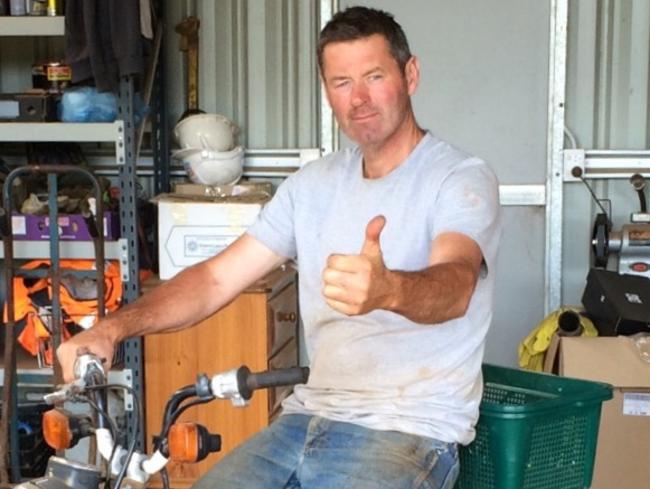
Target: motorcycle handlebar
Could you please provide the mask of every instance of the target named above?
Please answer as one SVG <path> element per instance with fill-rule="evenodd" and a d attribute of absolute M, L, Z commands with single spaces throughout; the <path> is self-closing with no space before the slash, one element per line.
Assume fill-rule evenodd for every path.
<path fill-rule="evenodd" d="M 280 386 L 306 383 L 309 376 L 309 368 L 305 367 L 294 367 L 272 371 L 268 371 L 256 373 L 250 373 L 246 381 L 246 386 L 252 390 Z"/>
<path fill-rule="evenodd" d="M 237 381 L 239 393 L 245 399 L 250 399 L 254 390 L 288 385 L 303 384 L 307 382 L 310 372 L 308 367 L 295 367 L 263 372 L 253 373 L 245 366 L 237 370 Z"/>

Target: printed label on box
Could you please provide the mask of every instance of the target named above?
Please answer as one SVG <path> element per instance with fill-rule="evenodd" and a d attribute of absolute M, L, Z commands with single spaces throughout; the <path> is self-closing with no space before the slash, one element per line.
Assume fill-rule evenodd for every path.
<path fill-rule="evenodd" d="M 623 415 L 640 416 L 650 416 L 650 394 L 642 393 L 624 393 L 623 404 Z"/>
<path fill-rule="evenodd" d="M 235 238 L 231 236 L 214 236 L 188 235 L 184 237 L 184 256 L 189 257 L 212 257 L 225 249 Z"/>
<path fill-rule="evenodd" d="M 38 240 L 48 240 L 50 236 L 50 221 L 49 216 L 39 215 L 26 215 L 18 214 L 12 216 L 12 226 L 13 234 L 17 239 Z M 85 241 L 92 240 L 88 227 L 82 215 L 78 214 L 71 215 L 60 215 L 57 220 L 58 224 L 57 229 L 60 240 L 76 240 Z M 106 213 L 103 219 L 104 239 L 109 240 L 113 240 L 119 238 L 119 220 L 116 213 Z"/>
<path fill-rule="evenodd" d="M 25 216 L 12 216 L 12 231 L 13 235 L 22 235 L 26 234 L 26 220 Z"/>

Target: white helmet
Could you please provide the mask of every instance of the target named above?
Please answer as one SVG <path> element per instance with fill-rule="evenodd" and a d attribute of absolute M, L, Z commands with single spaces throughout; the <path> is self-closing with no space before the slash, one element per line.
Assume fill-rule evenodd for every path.
<path fill-rule="evenodd" d="M 175 152 L 173 155 L 174 159 L 180 160 L 191 181 L 198 184 L 209 185 L 230 185 L 234 184 L 241 178 L 243 170 L 244 152 L 243 148 L 239 146 L 230 151 L 224 152 L 220 152 L 197 148 L 183 149 Z"/>
<path fill-rule="evenodd" d="M 232 150 L 235 144 L 234 137 L 238 130 L 237 126 L 227 118 L 219 114 L 210 114 L 206 113 L 192 115 L 183 119 L 177 123 L 174 129 L 174 135 L 181 149 L 197 148 L 215 151 L 228 151 Z"/>

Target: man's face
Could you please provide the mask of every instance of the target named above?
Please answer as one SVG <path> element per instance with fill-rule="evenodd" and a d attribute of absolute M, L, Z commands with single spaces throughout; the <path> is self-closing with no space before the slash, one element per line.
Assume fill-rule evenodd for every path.
<path fill-rule="evenodd" d="M 391 54 L 388 41 L 380 34 L 357 40 L 344 42 L 337 42 L 326 45 L 323 54 L 323 81 L 328 99 L 338 123 L 345 134 L 361 146 L 371 146 L 380 147 L 398 131 L 407 117 L 411 115 L 410 96 L 415 90 L 419 77 L 419 72 L 416 58 L 411 58 L 402 73 L 397 62 Z"/>

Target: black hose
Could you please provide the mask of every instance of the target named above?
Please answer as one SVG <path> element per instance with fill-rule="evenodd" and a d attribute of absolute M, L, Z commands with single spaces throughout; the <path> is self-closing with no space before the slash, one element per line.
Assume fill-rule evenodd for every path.
<path fill-rule="evenodd" d="M 107 397 L 105 389 L 90 389 L 98 408 L 103 412 L 107 412 Z M 105 376 L 103 372 L 93 369 L 88 376 L 89 387 L 100 386 L 105 382 Z M 108 417 L 104 418 L 100 416 L 98 423 L 99 428 L 107 428 Z"/>
<path fill-rule="evenodd" d="M 117 427 L 114 421 L 110 417 L 107 411 L 103 410 L 89 397 L 84 400 L 92 407 L 96 410 L 100 417 L 104 417 L 109 426 L 109 430 L 114 441 L 118 439 L 117 438 Z M 110 489 L 110 473 L 112 465 L 113 460 L 116 452 L 117 447 L 117 443 L 115 441 L 110 455 L 107 461 L 108 468 L 105 480 L 105 489 Z"/>
<path fill-rule="evenodd" d="M 647 210 L 647 205 L 644 190 L 646 186 L 646 182 L 644 177 L 638 173 L 634 173 L 630 178 L 630 182 L 637 193 L 639 198 L 640 208 L 640 212 L 645 213 Z"/>
<path fill-rule="evenodd" d="M 140 425 L 143 418 L 142 406 L 137 393 L 134 389 L 129 386 L 118 384 L 104 384 L 86 388 L 90 390 L 102 388 L 121 388 L 132 394 L 134 403 L 136 415 L 132 439 L 130 443 L 120 471 L 116 479 L 115 489 L 119 489 L 124 479 L 129 464 L 135 450 L 135 446 L 137 441 L 137 436 L 140 430 Z M 117 443 L 114 438 L 114 443 Z"/>
<path fill-rule="evenodd" d="M 184 400 L 192 396 L 196 395 L 196 389 L 194 385 L 188 385 L 179 389 L 174 393 L 172 395 L 166 404 L 164 411 L 163 420 L 163 426 L 167 423 L 169 417 L 178 407 Z"/>
<path fill-rule="evenodd" d="M 166 467 L 164 467 L 160 472 L 161 477 L 162 481 L 163 489 L 171 489 L 169 475 Z"/>
<path fill-rule="evenodd" d="M 640 212 L 645 213 L 646 213 L 647 209 L 647 204 L 645 194 L 643 190 L 637 190 L 637 193 L 639 197 L 640 207 Z"/>

